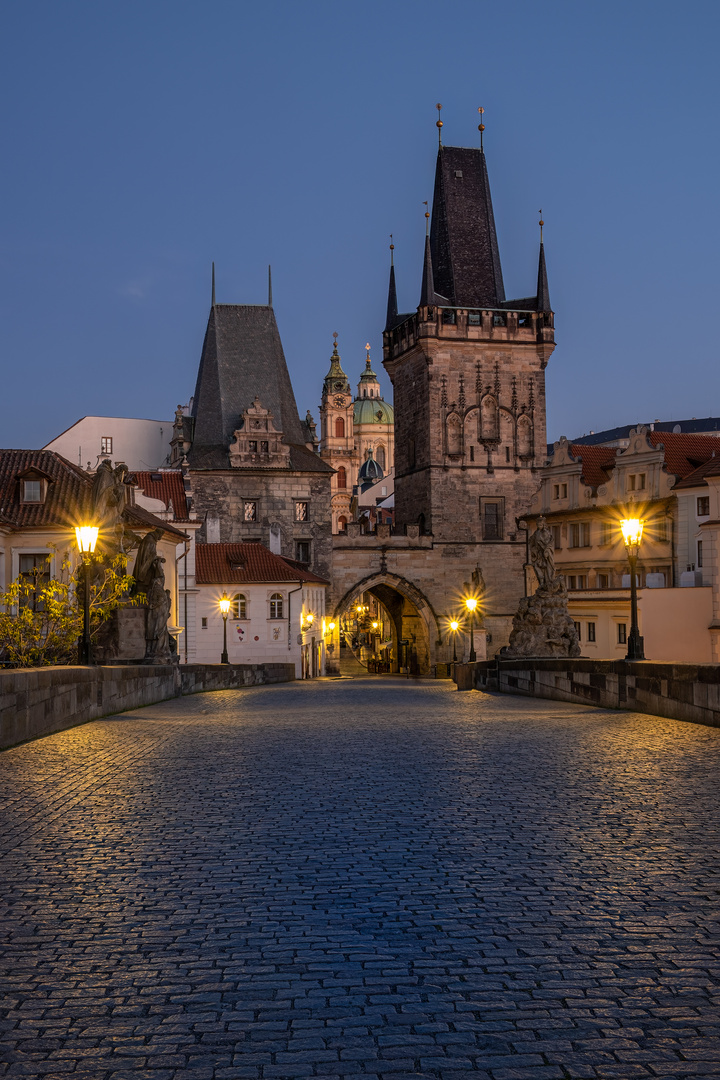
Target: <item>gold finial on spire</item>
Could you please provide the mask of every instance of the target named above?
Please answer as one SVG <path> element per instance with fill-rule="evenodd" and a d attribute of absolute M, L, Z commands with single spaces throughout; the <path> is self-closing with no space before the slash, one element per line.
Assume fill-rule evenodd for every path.
<path fill-rule="evenodd" d="M 426 224 L 426 236 L 429 235 L 429 224 L 430 214 L 428 208 L 428 201 L 424 201 L 423 204 L 426 208 L 425 214 Z"/>
<path fill-rule="evenodd" d="M 441 135 L 441 131 L 443 123 L 440 117 L 441 115 L 442 106 L 440 103 L 436 103 L 436 108 L 438 112 L 438 119 L 436 123 L 438 130 L 439 149 L 442 147 Z"/>
<path fill-rule="evenodd" d="M 333 332 L 334 345 L 333 346 L 333 355 L 337 355 L 337 344 L 338 334 L 337 332 Z"/>
<path fill-rule="evenodd" d="M 485 129 L 485 124 L 481 121 L 483 120 L 484 108 L 479 106 L 478 111 L 480 115 L 481 123 L 477 126 L 480 133 L 481 144 L 480 148 L 483 153 L 483 133 Z"/>
<path fill-rule="evenodd" d="M 540 230 L 540 243 L 543 244 L 543 230 L 544 222 L 542 216 L 543 212 L 541 208 L 538 212 L 540 218 L 539 222 Z"/>
<path fill-rule="evenodd" d="M 370 343 L 366 343 L 365 349 L 366 351 L 366 364 L 369 368 L 371 362 L 370 359 L 370 350 L 371 348 Z"/>
<path fill-rule="evenodd" d="M 394 264 L 394 251 L 393 234 L 390 234 L 390 240 L 391 266 L 395 265 Z"/>

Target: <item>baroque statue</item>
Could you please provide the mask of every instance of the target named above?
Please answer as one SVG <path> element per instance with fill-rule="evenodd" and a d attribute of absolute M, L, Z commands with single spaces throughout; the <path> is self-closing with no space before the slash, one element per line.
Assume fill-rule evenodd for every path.
<path fill-rule="evenodd" d="M 580 647 L 574 622 L 569 613 L 567 593 L 563 576 L 556 574 L 554 563 L 553 536 L 544 517 L 539 517 L 535 532 L 531 535 L 528 546 L 530 561 L 538 580 L 538 587 L 534 594 L 522 598 L 515 616 L 509 644 L 499 652 L 501 658 L 531 657 L 535 658 L 576 657 L 580 655 Z"/>

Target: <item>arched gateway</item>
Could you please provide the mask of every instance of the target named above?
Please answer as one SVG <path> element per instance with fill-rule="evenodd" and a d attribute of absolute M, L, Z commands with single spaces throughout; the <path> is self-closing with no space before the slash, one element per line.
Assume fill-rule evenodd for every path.
<path fill-rule="evenodd" d="M 430 674 L 436 661 L 437 647 L 443 644 L 440 620 L 428 598 L 410 581 L 394 573 L 385 571 L 368 575 L 356 582 L 336 603 L 331 619 L 335 629 L 335 644 L 339 654 L 341 636 L 358 641 L 373 637 L 373 626 L 377 624 L 380 629 L 374 636 L 385 640 L 375 642 L 376 650 L 381 650 L 386 658 L 386 669 L 395 672 L 408 669 L 413 673 L 423 675 Z M 373 598 L 375 618 L 372 622 L 373 611 L 368 611 L 367 598 Z"/>

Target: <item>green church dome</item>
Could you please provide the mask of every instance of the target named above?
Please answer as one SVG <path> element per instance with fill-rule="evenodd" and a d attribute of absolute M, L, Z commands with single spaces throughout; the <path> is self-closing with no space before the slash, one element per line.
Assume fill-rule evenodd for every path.
<path fill-rule="evenodd" d="M 361 398 L 355 400 L 353 404 L 353 420 L 354 426 L 375 423 L 394 424 L 394 411 L 392 406 L 380 398 Z"/>

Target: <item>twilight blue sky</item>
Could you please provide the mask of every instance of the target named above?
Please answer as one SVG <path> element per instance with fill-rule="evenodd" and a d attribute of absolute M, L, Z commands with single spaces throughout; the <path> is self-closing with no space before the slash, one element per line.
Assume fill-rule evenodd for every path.
<path fill-rule="evenodd" d="M 535 292 L 538 208 L 544 208 L 546 250 L 558 345 L 548 369 L 548 434 L 551 439 L 630 422 L 718 414 L 718 201 L 718 61 L 719 3 L 653 0 L 528 2 L 395 0 L 351 2 L 133 0 L 5 0 L 0 9 L 0 81 L 3 90 L 0 261 L 0 446 L 40 446 L 86 413 L 166 418 L 192 394 L 210 299 L 210 262 L 215 259 L 221 302 L 265 303 L 267 264 L 272 262 L 275 308 L 301 414 L 316 411 L 336 329 L 345 370 L 355 382 L 369 341 L 379 371 L 388 269 L 388 233 L 394 233 L 401 308 L 415 308 L 420 288 L 424 201 L 432 197 L 436 145 L 435 102 L 442 102 L 446 144 L 477 145 L 477 105 L 485 106 L 487 156 L 508 297 Z"/>

